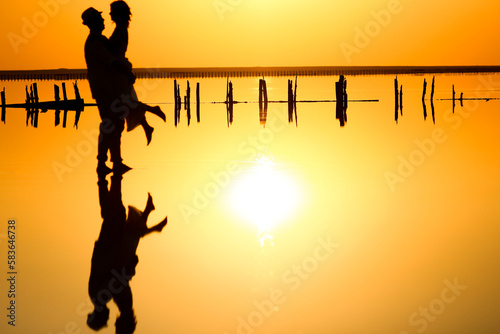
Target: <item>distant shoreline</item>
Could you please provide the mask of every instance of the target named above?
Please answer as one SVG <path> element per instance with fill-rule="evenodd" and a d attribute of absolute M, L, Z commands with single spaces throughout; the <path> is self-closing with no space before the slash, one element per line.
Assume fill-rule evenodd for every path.
<path fill-rule="evenodd" d="M 284 76 L 320 76 L 345 75 L 355 76 L 360 75 L 389 75 L 408 74 L 413 75 L 436 74 L 467 74 L 490 73 L 500 73 L 500 66 L 307 66 L 303 67 L 210 67 L 188 68 L 138 68 L 133 70 L 138 78 L 206 78 Z M 88 77 L 86 69 L 47 69 L 45 70 L 8 70 L 0 71 L 0 81 L 35 80 L 84 80 Z"/>

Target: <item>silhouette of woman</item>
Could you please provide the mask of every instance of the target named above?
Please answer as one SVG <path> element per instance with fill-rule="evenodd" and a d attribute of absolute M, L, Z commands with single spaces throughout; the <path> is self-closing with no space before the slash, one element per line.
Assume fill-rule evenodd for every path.
<path fill-rule="evenodd" d="M 151 141 L 153 129 L 148 123 L 145 117 L 145 112 L 150 112 L 158 116 L 164 121 L 166 120 L 165 115 L 157 105 L 153 107 L 138 101 L 137 95 L 133 86 L 133 80 L 124 77 L 120 84 L 120 88 L 127 97 L 131 97 L 127 101 L 131 109 L 126 117 L 127 127 L 127 131 L 131 131 L 140 124 L 144 130 L 146 135 L 148 146 Z M 131 12 L 129 7 L 125 2 L 126 1 L 115 1 L 110 5 L 111 9 L 110 14 L 112 19 L 116 26 L 109 40 L 112 52 L 117 58 L 126 60 L 125 54 L 128 46 L 128 29 L 131 16 Z"/>

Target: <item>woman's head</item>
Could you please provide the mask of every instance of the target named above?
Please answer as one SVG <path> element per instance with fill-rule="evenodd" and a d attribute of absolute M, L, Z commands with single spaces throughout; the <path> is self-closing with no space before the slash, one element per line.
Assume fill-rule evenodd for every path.
<path fill-rule="evenodd" d="M 110 7 L 111 9 L 110 13 L 112 20 L 116 23 L 128 23 L 132 14 L 131 13 L 130 8 L 125 1 L 119 0 L 111 3 Z"/>

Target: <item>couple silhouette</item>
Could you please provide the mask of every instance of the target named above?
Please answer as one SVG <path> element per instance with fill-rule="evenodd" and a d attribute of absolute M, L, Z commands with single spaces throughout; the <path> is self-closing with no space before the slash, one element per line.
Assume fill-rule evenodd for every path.
<path fill-rule="evenodd" d="M 81 14 L 84 25 L 88 26 L 90 32 L 85 44 L 85 56 L 88 72 L 88 78 L 92 95 L 97 104 L 101 120 L 98 146 L 97 165 L 99 197 L 102 221 L 101 229 L 92 254 L 88 292 L 94 308 L 87 318 L 88 327 L 97 331 L 107 326 L 110 311 L 107 305 L 113 299 L 119 310 L 119 315 L 115 322 L 116 334 L 130 334 L 136 330 L 136 320 L 133 304 L 132 292 L 129 282 L 135 274 L 138 262 L 137 249 L 141 238 L 153 232 L 161 232 L 167 224 L 167 217 L 152 227 L 147 226 L 148 215 L 155 209 L 152 197 L 148 193 L 148 199 L 143 212 L 132 206 L 128 206 L 128 213 L 122 201 L 122 186 L 123 174 L 132 168 L 122 163 L 121 150 L 121 135 L 126 125 L 129 132 L 140 125 L 145 133 L 148 145 L 151 141 L 153 129 L 147 122 L 145 115 L 149 112 L 165 120 L 165 115 L 158 106 L 153 107 L 139 101 L 134 89 L 135 76 L 132 71 L 132 65 L 125 56 L 128 44 L 128 30 L 131 14 L 129 6 L 123 1 L 113 1 L 110 14 L 117 27 L 109 39 L 103 35 L 104 23 L 101 13 L 91 6 Z M 109 150 L 113 169 L 106 166 Z M 113 172 L 109 189 L 106 177 L 109 172 Z"/>
<path fill-rule="evenodd" d="M 129 334 L 134 333 L 136 326 L 136 319 L 133 304 L 132 292 L 129 282 L 135 274 L 137 265 L 139 260 L 136 254 L 140 239 L 153 232 L 161 232 L 167 224 L 167 217 L 152 227 L 147 226 L 148 215 L 155 209 L 150 193 L 144 211 L 128 205 L 128 217 L 122 199 L 122 185 L 123 173 L 113 173 L 109 189 L 105 174 L 101 173 L 98 178 L 99 200 L 101 211 L 101 216 L 103 220 L 99 236 L 95 243 L 91 261 L 91 268 L 88 287 L 88 292 L 94 308 L 87 318 L 87 325 L 92 329 L 97 331 L 107 326 L 110 311 L 106 304 L 113 299 L 119 310 L 119 315 L 115 322 L 116 334 Z"/>
<path fill-rule="evenodd" d="M 131 12 L 129 6 L 123 1 L 114 1 L 110 6 L 110 15 L 116 26 L 109 39 L 102 34 L 105 26 L 102 13 L 91 6 L 82 13 L 83 24 L 89 28 L 89 34 L 85 43 L 85 58 L 87 66 L 87 74 L 92 96 L 96 101 L 101 119 L 98 149 L 98 173 L 108 173 L 112 171 L 106 164 L 109 150 L 114 172 L 122 173 L 132 169 L 123 163 L 121 155 L 121 135 L 127 122 L 127 131 L 130 131 L 141 125 L 145 133 L 148 146 L 152 138 L 153 128 L 148 123 L 145 116 L 147 111 L 166 121 L 166 116 L 158 106 L 150 106 L 139 101 L 134 88 L 135 76 L 132 71 L 132 65 L 125 56 L 128 45 L 128 29 L 131 18 Z"/>

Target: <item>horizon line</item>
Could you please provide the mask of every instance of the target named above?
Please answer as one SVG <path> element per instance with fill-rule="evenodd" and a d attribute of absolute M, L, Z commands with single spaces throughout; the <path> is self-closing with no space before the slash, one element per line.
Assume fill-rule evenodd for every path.
<path fill-rule="evenodd" d="M 147 78 L 185 78 L 198 77 L 202 78 L 225 77 L 297 76 L 366 75 L 374 75 L 407 74 L 415 75 L 432 74 L 462 74 L 485 73 L 500 73 L 500 65 L 446 65 L 442 66 L 434 65 L 417 66 L 413 65 L 396 66 L 380 65 L 372 65 L 368 66 L 269 66 L 195 67 L 146 67 L 132 69 L 138 79 Z M 60 68 L 56 69 L 20 70 L 0 70 L 0 81 L 21 80 L 62 80 L 87 79 L 87 69 L 83 68 L 77 69 Z"/>

